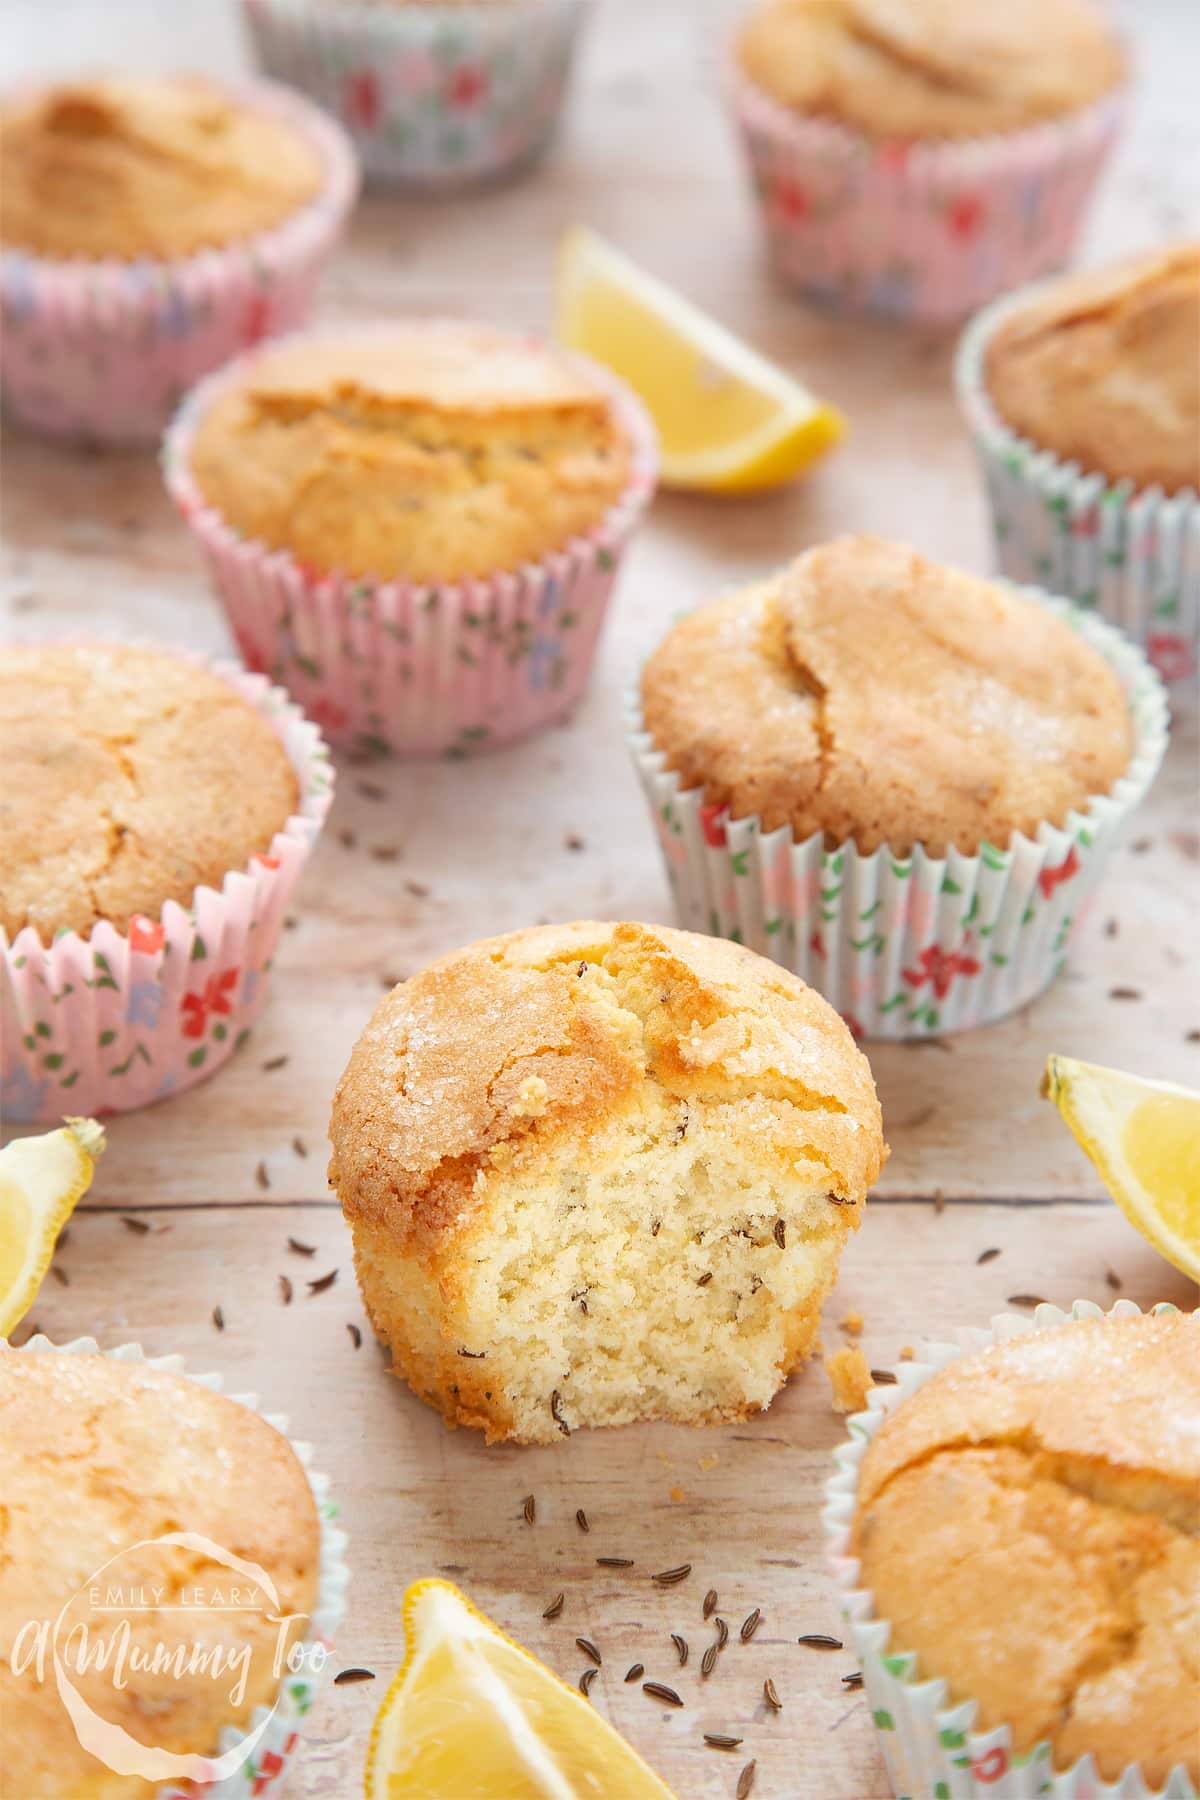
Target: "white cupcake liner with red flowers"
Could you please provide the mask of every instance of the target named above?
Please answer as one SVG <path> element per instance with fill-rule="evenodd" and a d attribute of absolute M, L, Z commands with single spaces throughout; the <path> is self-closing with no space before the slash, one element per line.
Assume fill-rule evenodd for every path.
<path fill-rule="evenodd" d="M 514 0 L 477 4 L 462 0 L 398 5 L 359 0 L 243 0 L 245 16 L 262 65 L 270 74 L 302 90 L 341 121 L 354 140 L 369 179 L 421 187 L 453 185 L 498 176 L 531 160 L 545 147 L 560 116 L 574 47 L 589 0 Z"/>
<path fill-rule="evenodd" d="M 1018 131 L 968 140 L 874 141 L 836 122 L 795 113 L 747 79 L 735 62 L 727 81 L 730 103 L 748 161 L 772 262 L 784 280 L 814 301 L 839 310 L 943 327 L 960 321 L 998 294 L 1067 263 L 1093 189 L 1123 119 L 1126 98 L 1120 89 L 1076 113 Z"/>
<path fill-rule="evenodd" d="M 1123 824 L 1145 795 L 1162 760 L 1167 742 L 1167 709 L 1162 683 L 1138 649 L 1113 629 L 1064 601 L 1028 587 L 1021 592 L 1062 616 L 1101 654 L 1119 678 L 1130 705 L 1135 741 L 1129 768 L 1107 795 L 1094 796 L 1060 828 L 1044 823 L 1033 837 L 1014 832 L 1007 849 L 984 844 L 978 854 L 931 855 L 920 845 L 901 857 L 884 847 L 865 855 L 849 840 L 829 846 L 819 832 L 797 843 L 789 826 L 765 832 L 756 816 L 732 819 L 726 808 L 706 805 L 702 787 L 685 790 L 643 724 L 637 692 L 629 697 L 628 722 L 636 766 L 652 813 L 681 920 L 688 928 L 735 940 L 791 969 L 830 1001 L 858 1036 L 904 1039 L 941 1035 L 999 1019 L 1029 1002 L 1053 980 L 1065 961 L 1068 943 Z"/>
<path fill-rule="evenodd" d="M 271 722 L 287 753 L 300 786 L 296 810 L 276 833 L 268 851 L 226 875 L 220 891 L 201 885 L 188 908 L 168 900 L 157 919 L 138 915 L 124 932 L 102 919 L 84 936 L 70 930 L 45 943 L 34 926 L 23 928 L 11 941 L 0 927 L 0 1112 L 8 1121 L 58 1121 L 65 1113 L 95 1115 L 127 1111 L 182 1092 L 214 1072 L 244 1041 L 267 999 L 271 964 L 289 900 L 333 799 L 333 771 L 326 743 L 287 695 L 260 676 L 220 662 L 209 665 Z"/>
<path fill-rule="evenodd" d="M 335 742 L 408 756 L 461 755 L 514 741 L 561 719 L 577 703 L 589 677 L 608 602 L 627 543 L 655 488 L 657 436 L 640 402 L 608 370 L 576 356 L 606 392 L 631 449 L 630 476 L 620 496 L 595 527 L 535 563 L 485 577 L 438 585 L 400 580 L 381 582 L 313 571 L 288 554 L 241 537 L 205 499 L 190 471 L 189 450 L 199 421 L 223 387 L 244 380 L 254 361 L 244 357 L 205 382 L 189 398 L 164 441 L 165 483 L 200 545 L 246 663 L 282 684 Z M 381 324 L 356 327 L 358 334 L 391 329 Z"/>
<path fill-rule="evenodd" d="M 1137 489 L 1131 481 L 1112 482 L 1022 438 L 999 418 L 985 384 L 987 343 L 1006 317 L 1027 305 L 1032 295 L 1027 289 L 996 302 L 970 323 L 960 344 L 956 361 L 957 392 L 973 437 L 989 499 L 997 565 L 1009 579 L 1042 583 L 1103 615 L 1144 647 L 1151 661 L 1169 683 L 1190 683 L 1200 661 L 1200 495 L 1189 489 L 1167 497 L 1160 488 Z"/>
<path fill-rule="evenodd" d="M 340 1508 L 331 1497 L 329 1477 L 312 1469 L 312 1444 L 289 1437 L 287 1416 L 266 1412 L 254 1393 L 229 1396 L 232 1400 L 258 1414 L 291 1444 L 311 1489 L 319 1521 L 320 1545 L 317 1595 L 307 1631 L 292 1659 L 296 1666 L 285 1673 L 274 1707 L 257 1706 L 246 1725 L 224 1729 L 212 1761 L 228 1756 L 233 1763 L 248 1736 L 255 1735 L 254 1745 L 239 1766 L 220 1778 L 173 1781 L 156 1789 L 156 1800 L 257 1800 L 276 1794 L 304 1728 L 304 1722 L 323 1683 L 334 1640 L 345 1611 L 349 1572 L 344 1557 L 348 1538 L 337 1522 Z M 116 1361 L 136 1363 L 186 1379 L 213 1392 L 222 1392 L 224 1379 L 217 1373 L 191 1374 L 179 1355 L 148 1356 L 140 1345 L 130 1343 L 102 1352 L 95 1338 L 83 1337 L 58 1345 L 39 1333 L 19 1348 L 0 1342 L 0 1355 L 99 1354 Z"/>
<path fill-rule="evenodd" d="M 1039 1303 L 1032 1319 L 1012 1314 L 994 1315 L 990 1329 L 963 1330 L 958 1344 L 923 1341 L 913 1362 L 898 1364 L 896 1385 L 871 1388 L 867 1410 L 848 1418 L 848 1440 L 833 1453 L 837 1471 L 826 1483 L 822 1520 L 827 1552 L 844 1618 L 861 1665 L 864 1686 L 894 1795 L 899 1800 L 1154 1800 L 1196 1800 L 1196 1791 L 1182 1765 L 1172 1770 L 1164 1786 L 1151 1789 L 1137 1763 L 1129 1765 L 1114 1783 L 1102 1781 L 1088 1755 L 1063 1770 L 1054 1769 L 1050 1744 L 1044 1742 L 1025 1752 L 1014 1751 L 1010 1725 L 975 1731 L 976 1700 L 948 1704 L 949 1688 L 944 1678 L 921 1679 L 916 1656 L 891 1643 L 891 1624 L 876 1617 L 873 1593 L 859 1586 L 860 1564 L 848 1551 L 861 1465 L 867 1449 L 888 1415 L 942 1368 L 993 1343 L 1057 1327 L 1072 1319 L 1095 1319 L 1105 1315 L 1095 1303 L 1077 1300 L 1068 1314 L 1050 1303 Z M 1111 1310 L 1113 1316 L 1138 1316 L 1140 1308 L 1123 1298 Z M 1167 1302 L 1153 1308 L 1154 1313 L 1178 1310 Z"/>
<path fill-rule="evenodd" d="M 318 282 L 357 195 L 358 173 L 352 148 L 338 125 L 302 98 L 270 83 L 227 85 L 231 100 L 264 111 L 299 133 L 315 148 L 325 174 L 320 192 L 280 225 L 245 240 L 172 261 L 56 260 L 13 249 L 0 250 L 0 388 L 12 415 L 40 431 L 106 443 L 155 443 L 185 394 L 202 376 L 261 339 L 304 323 Z"/>

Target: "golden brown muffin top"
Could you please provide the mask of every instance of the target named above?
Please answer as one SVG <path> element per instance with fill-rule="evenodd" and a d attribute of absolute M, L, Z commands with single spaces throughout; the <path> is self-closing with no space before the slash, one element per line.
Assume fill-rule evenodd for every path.
<path fill-rule="evenodd" d="M 744 1131 L 756 1157 L 769 1156 L 772 1140 L 790 1167 L 799 1153 L 795 1130 L 784 1138 L 769 1102 L 790 1101 L 812 1160 L 827 1166 L 829 1192 L 857 1204 L 878 1175 L 884 1156 L 880 1110 L 867 1062 L 838 1014 L 798 977 L 738 945 L 666 927 L 586 921 L 538 927 L 475 943 L 435 963 L 381 1001 L 356 1045 L 333 1100 L 331 1177 L 350 1219 L 365 1218 L 394 1230 L 398 1241 L 448 1232 L 469 1221 L 494 1171 L 531 1168 L 565 1141 L 583 1144 L 598 1127 L 637 1109 L 645 1083 L 655 1083 L 673 1097 L 727 1103 L 727 1129 Z"/>
<path fill-rule="evenodd" d="M 995 409 L 1012 430 L 1090 473 L 1099 471 L 1113 481 L 1128 479 L 1138 488 L 1161 486 L 1167 493 L 1200 488 L 1200 243 L 1180 245 L 1055 282 L 1005 316 L 986 345 L 985 380 Z"/>
<path fill-rule="evenodd" d="M 114 645 L 0 648 L 0 925 L 11 937 L 31 924 L 47 943 L 62 929 L 86 933 L 102 918 L 124 931 L 135 913 L 157 918 L 167 899 L 189 906 L 198 885 L 220 888 L 226 875 L 267 851 L 298 803 L 297 777 L 272 726 L 226 680 L 199 665 L 166 653 Z"/>
<path fill-rule="evenodd" d="M 297 130 L 196 77 L 116 77 L 45 88 L 0 107 L 0 243 L 51 258 L 175 259 L 242 240 L 275 227 L 312 200 L 323 182 L 317 153 Z"/>
<path fill-rule="evenodd" d="M 0 1565 L 0 1716 L 4 1722 L 0 1767 L 4 1793 L 30 1800 L 152 1800 L 162 1786 L 134 1777 L 117 1777 L 80 1746 L 58 1693 L 47 1648 L 45 1681 L 12 1672 L 8 1653 L 25 1622 L 49 1620 L 68 1607 L 58 1641 L 66 1652 L 71 1629 L 84 1625 L 95 1648 L 111 1641 L 125 1618 L 131 1629 L 125 1688 L 118 1690 L 111 1669 L 80 1674 L 70 1652 L 64 1659 L 73 1684 L 96 1713 L 139 1740 L 165 1750 L 213 1752 L 223 1725 L 240 1723 L 278 1691 L 273 1662 L 281 1628 L 270 1621 L 270 1592 L 224 1564 L 210 1549 L 157 1544 L 162 1534 L 186 1531 L 265 1571 L 274 1585 L 280 1615 L 304 1615 L 283 1638 L 284 1649 L 305 1636 L 317 1592 L 320 1523 L 307 1479 L 288 1441 L 250 1409 L 176 1375 L 97 1355 L 11 1351 L 0 1343 L 0 1442 L 3 1446 L 4 1541 Z M 197 1643 L 218 1643 L 247 1660 L 243 1704 L 230 1697 L 235 1678 L 134 1672 L 133 1655 Z M 112 1557 L 102 1583 L 122 1610 L 115 1615 L 93 1610 L 87 1590 Z M 211 1608 L 237 1581 L 246 1610 L 220 1613 Z"/>
<path fill-rule="evenodd" d="M 876 139 L 952 139 L 1016 130 L 1085 107 L 1115 87 L 1125 74 L 1122 50 L 1087 0 L 772 0 L 764 0 L 740 30 L 738 53 L 744 72 L 766 92 L 793 110 L 842 123 Z"/>
<path fill-rule="evenodd" d="M 1200 1782 L 1197 1695 L 1200 1690 L 1200 1315 L 1161 1314 L 1076 1321 L 1010 1340 L 947 1366 L 899 1405 L 880 1429 L 863 1459 L 850 1549 L 861 1561 L 861 1585 L 873 1591 L 877 1616 L 892 1622 L 891 1650 L 917 1652 L 919 1677 L 946 1676 L 954 1700 L 979 1699 L 979 1730 L 1010 1722 L 1019 1752 L 1047 1738 L 1060 1768 L 1091 1751 L 1106 1781 L 1137 1760 L 1155 1790 L 1178 1761 Z"/>
<path fill-rule="evenodd" d="M 292 341 L 260 355 L 243 379 L 219 394 L 201 420 L 190 454 L 192 473 L 203 495 L 242 536 L 287 551 L 312 568 L 363 577 L 435 582 L 506 571 L 555 551 L 600 522 L 627 484 L 630 453 L 606 392 L 573 358 L 491 327 L 464 323 L 423 323 L 339 339 L 322 336 Z"/>
<path fill-rule="evenodd" d="M 1003 848 L 1015 831 L 1032 835 L 1044 820 L 1061 826 L 1070 810 L 1111 788 L 1131 760 L 1132 725 L 1120 684 L 1098 653 L 1049 610 L 997 584 L 933 563 L 907 547 L 875 537 L 845 537 L 807 552 L 773 580 L 701 607 L 676 625 L 645 666 L 641 689 L 644 724 L 685 788 L 704 787 L 707 801 L 737 818 L 758 814 L 766 831 L 790 824 L 798 842 L 819 831 L 868 853 L 885 844 L 901 855 L 921 843 L 935 856 L 952 846 L 974 855 L 985 841 Z"/>

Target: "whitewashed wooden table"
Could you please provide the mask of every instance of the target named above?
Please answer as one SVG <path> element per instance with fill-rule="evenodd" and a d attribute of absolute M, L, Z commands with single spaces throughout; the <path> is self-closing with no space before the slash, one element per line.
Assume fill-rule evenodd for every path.
<path fill-rule="evenodd" d="M 970 568 L 988 566 L 981 498 L 951 393 L 947 343 L 824 319 L 778 294 L 759 263 L 753 215 L 717 93 L 725 4 L 599 0 L 564 135 L 549 163 L 517 186 L 435 203 L 368 199 L 322 292 L 325 318 L 436 310 L 546 326 L 553 245 L 568 223 L 590 222 L 830 395 L 852 419 L 851 441 L 804 486 L 739 504 L 661 496 L 632 555 L 589 696 L 570 724 L 524 746 L 470 764 L 341 766 L 335 812 L 298 895 L 269 1008 L 252 1041 L 217 1079 L 172 1103 L 110 1122 L 110 1150 L 30 1321 L 59 1339 L 90 1331 L 108 1346 L 131 1338 L 257 1390 L 315 1444 L 341 1498 L 354 1575 L 337 1661 L 376 1670 L 378 1680 L 326 1690 L 287 1793 L 350 1800 L 381 1689 L 401 1657 L 400 1594 L 417 1575 L 445 1572 L 570 1680 L 585 1666 L 575 1636 L 595 1639 L 605 1659 L 591 1696 L 687 1800 L 731 1795 L 744 1760 L 758 1759 L 755 1800 L 881 1800 L 887 1789 L 862 1696 L 841 1688 L 853 1656 L 800 1649 L 799 1632 L 837 1630 L 819 1544 L 819 1491 L 841 1430 L 818 1365 L 752 1423 L 696 1433 L 657 1427 L 575 1437 L 547 1449 L 484 1448 L 472 1433 L 452 1433 L 386 1374 L 358 1304 L 347 1233 L 325 1183 L 328 1100 L 352 1042 L 384 985 L 462 941 L 539 920 L 583 915 L 670 918 L 665 882 L 619 729 L 621 685 L 674 613 L 845 528 L 880 529 Z M 1116 863 L 1067 974 L 1053 991 L 1008 1023 L 935 1044 L 871 1049 L 893 1153 L 828 1311 L 825 1348 L 846 1341 L 837 1321 L 857 1307 L 871 1364 L 886 1368 L 922 1334 L 986 1321 L 1012 1294 L 1195 1302 L 1188 1286 L 1127 1227 L 1037 1088 L 1047 1051 L 1081 1054 L 1200 1086 L 1195 713 L 1178 721 L 1169 761 Z M 3 509 L 5 637 L 37 640 L 81 629 L 229 650 L 223 619 L 148 457 L 83 455 L 12 434 L 5 444 Z M 1135 7 L 1144 81 L 1135 122 L 1098 201 L 1084 254 L 1090 259 L 1197 229 L 1199 130 L 1188 80 L 1200 50 L 1200 15 L 1190 0 Z M 5 0 L 3 77 L 100 64 L 238 70 L 245 56 L 232 4 L 166 7 L 153 0 Z M 755 1605 L 765 1617 L 751 1645 L 734 1642 L 703 1685 L 701 1598 L 711 1584 L 733 1629 Z M 634 1660 L 685 1695 L 685 1710 L 669 1714 L 621 1678 Z M 687 1560 L 691 1580 L 661 1592 L 649 1574 Z M 745 1737 L 732 1757 L 704 1747 L 705 1730 Z M 761 1702 L 767 1675 L 785 1703 L 776 1717 Z M 670 1631 L 690 1639 L 690 1664 L 679 1670 Z M 628 1572 L 596 1567 L 603 1554 L 636 1558 Z M 560 1588 L 567 1600 L 552 1624 L 540 1615 Z M 314 1297 L 305 1284 L 333 1270 L 337 1281 Z"/>

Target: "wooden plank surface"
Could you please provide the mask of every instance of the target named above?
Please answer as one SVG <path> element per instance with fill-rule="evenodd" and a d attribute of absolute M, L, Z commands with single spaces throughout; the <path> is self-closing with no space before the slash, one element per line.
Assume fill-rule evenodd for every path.
<path fill-rule="evenodd" d="M 951 392 L 946 342 L 823 319 L 777 294 L 758 262 L 753 216 L 718 101 L 719 50 L 728 4 L 601 0 L 562 142 L 549 164 L 520 185 L 434 204 L 369 199 L 321 296 L 324 318 L 442 310 L 545 326 L 553 245 L 568 222 L 591 222 L 819 386 L 849 412 L 854 437 L 806 486 L 738 505 L 660 497 L 627 569 L 591 692 L 572 723 L 538 741 L 469 765 L 343 767 L 333 819 L 307 873 L 278 959 L 274 997 L 252 1042 L 217 1079 L 175 1102 L 116 1121 L 93 1193 L 34 1309 L 43 1330 L 175 1351 L 285 1410 L 337 1484 L 352 1542 L 353 1590 L 338 1658 L 389 1675 L 400 1657 L 399 1594 L 417 1574 L 446 1571 L 571 1680 L 582 1669 L 573 1637 L 593 1637 L 606 1657 L 592 1697 L 689 1800 L 732 1794 L 741 1760 L 703 1748 L 703 1729 L 733 1731 L 758 1760 L 757 1800 L 874 1800 L 887 1792 L 862 1702 L 839 1686 L 850 1659 L 801 1651 L 795 1635 L 837 1622 L 819 1554 L 818 1493 L 841 1429 L 818 1367 L 752 1424 L 697 1433 L 649 1427 L 521 1451 L 450 1433 L 388 1376 L 368 1336 L 356 1352 L 347 1324 L 363 1326 L 344 1227 L 324 1182 L 329 1097 L 353 1039 L 384 984 L 465 939 L 546 918 L 671 915 L 657 853 L 619 732 L 621 687 L 675 613 L 839 530 L 861 526 L 907 536 L 927 552 L 986 568 L 983 509 Z M 829 1310 L 826 1347 L 843 1341 L 836 1320 L 861 1307 L 870 1362 L 885 1367 L 921 1335 L 985 1321 L 1012 1294 L 1106 1297 L 1189 1300 L 1188 1288 L 1128 1228 L 1036 1087 L 1045 1052 L 1056 1048 L 1198 1084 L 1196 716 L 1180 718 L 1168 764 L 1099 897 L 1067 976 L 1011 1022 L 931 1047 L 872 1047 L 893 1155 Z M 228 650 L 224 622 L 148 457 L 83 455 L 12 434 L 5 442 L 3 589 L 6 637 L 44 638 L 82 629 Z M 1090 258 L 1198 228 L 1200 132 L 1187 86 L 1200 31 L 1192 0 L 1133 8 L 1142 48 L 1142 100 L 1088 231 Z M 2 76 L 102 62 L 234 70 L 244 65 L 234 8 L 223 0 L 167 9 L 153 0 L 6 0 Z M 342 1800 L 354 1794 L 380 1682 L 328 1692 L 287 1791 Z M 759 1604 L 766 1620 L 751 1646 L 732 1645 L 702 1689 L 700 1596 L 711 1582 L 732 1625 Z M 666 1716 L 620 1677 L 635 1658 L 686 1694 L 686 1711 Z M 646 1577 L 684 1559 L 696 1565 L 691 1582 L 664 1595 Z M 759 1702 L 769 1673 L 786 1704 L 776 1719 Z M 670 1630 L 689 1637 L 689 1668 L 675 1672 Z M 636 1557 L 628 1576 L 596 1568 L 603 1553 Z M 304 1282 L 337 1268 L 334 1287 L 310 1299 Z M 568 1599 L 553 1625 L 539 1615 L 559 1588 Z M 287 1250 L 288 1234 L 316 1246 L 311 1260 Z M 538 1496 L 535 1526 L 520 1516 L 526 1493 Z M 120 1221 L 133 1213 L 153 1227 L 141 1236 Z"/>

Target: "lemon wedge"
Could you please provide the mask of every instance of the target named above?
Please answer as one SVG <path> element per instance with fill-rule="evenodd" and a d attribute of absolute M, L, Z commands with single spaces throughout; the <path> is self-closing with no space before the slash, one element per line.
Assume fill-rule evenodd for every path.
<path fill-rule="evenodd" d="M 403 1599 L 406 1657 L 377 1714 L 367 1752 L 365 1794 L 370 1800 L 550 1800 L 674 1800 L 666 1786 L 583 1697 L 508 1638 L 451 1583 L 428 1578 L 411 1585 Z"/>
<path fill-rule="evenodd" d="M 846 425 L 840 414 L 662 282 L 647 273 L 593 232 L 579 227 L 567 233 L 560 246 L 557 277 L 557 331 L 561 342 L 609 366 L 635 390 L 651 413 L 660 436 L 662 481 L 678 487 L 730 493 L 771 487 L 793 479 L 843 437 Z"/>
<path fill-rule="evenodd" d="M 1043 1095 L 1052 1100 L 1128 1219 L 1170 1263 L 1200 1283 L 1200 1093 L 1063 1056 L 1049 1057 L 1042 1085 Z"/>
<path fill-rule="evenodd" d="M 0 1337 L 7 1337 L 29 1310 L 50 1264 L 58 1236 L 75 1205 L 92 1181 L 95 1165 L 104 1148 L 104 1132 L 95 1120 L 76 1118 L 50 1133 L 14 1140 L 0 1151 Z"/>

